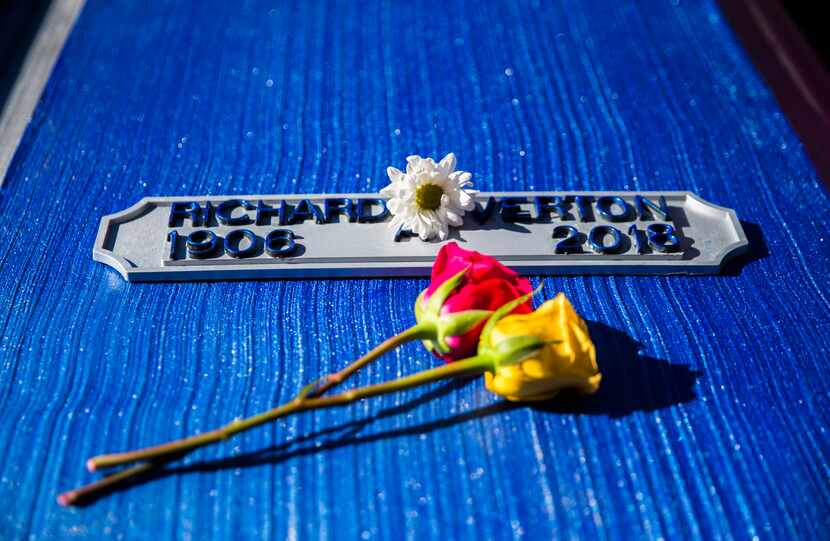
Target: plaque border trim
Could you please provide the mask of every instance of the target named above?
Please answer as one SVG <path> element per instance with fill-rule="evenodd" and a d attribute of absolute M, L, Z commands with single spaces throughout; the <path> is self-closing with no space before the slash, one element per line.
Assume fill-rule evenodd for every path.
<path fill-rule="evenodd" d="M 109 249 L 119 224 L 137 218 L 154 204 L 186 200 L 219 201 L 234 199 L 296 200 L 322 198 L 382 198 L 378 193 L 337 193 L 333 194 L 271 194 L 249 195 L 240 194 L 181 196 L 146 196 L 125 210 L 102 216 L 92 253 L 93 260 L 113 267 L 126 281 L 172 281 L 327 278 L 422 277 L 430 276 L 431 262 L 416 262 L 317 263 L 306 265 L 301 262 L 284 261 L 278 266 L 265 266 L 261 264 L 248 264 L 189 266 L 171 266 L 148 269 L 137 268 L 128 259 L 114 253 Z M 748 240 L 735 210 L 711 203 L 690 191 L 566 191 L 480 192 L 476 197 L 533 197 L 554 194 L 605 196 L 686 197 L 716 211 L 722 212 L 738 239 L 704 260 L 672 259 L 663 261 L 650 259 L 642 259 L 633 264 L 629 255 L 627 261 L 611 254 L 589 263 L 563 258 L 560 264 L 542 260 L 510 261 L 509 266 L 524 275 L 639 275 L 718 274 L 725 262 L 746 252 L 749 246 Z M 391 229 L 389 242 L 393 242 Z"/>

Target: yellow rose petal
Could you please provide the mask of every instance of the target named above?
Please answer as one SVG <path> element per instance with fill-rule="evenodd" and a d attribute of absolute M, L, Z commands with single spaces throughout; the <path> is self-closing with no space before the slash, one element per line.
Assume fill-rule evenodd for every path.
<path fill-rule="evenodd" d="M 508 315 L 496 323 L 489 336 L 483 337 L 483 343 L 495 347 L 502 341 L 517 337 L 535 337 L 547 343 L 528 358 L 516 363 L 498 367 L 495 374 L 486 374 L 485 381 L 487 388 L 492 392 L 511 400 L 542 400 L 555 396 L 562 388 L 574 388 L 584 393 L 593 393 L 598 389 L 601 377 L 596 364 L 595 348 L 588 331 L 588 327 L 565 296 L 561 293 L 554 298 L 544 303 L 532 313 Z"/>

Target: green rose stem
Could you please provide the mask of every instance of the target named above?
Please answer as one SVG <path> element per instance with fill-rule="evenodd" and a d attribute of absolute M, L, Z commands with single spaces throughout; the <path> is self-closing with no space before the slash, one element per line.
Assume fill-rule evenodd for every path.
<path fill-rule="evenodd" d="M 323 377 L 303 389 L 299 396 L 310 399 L 319 397 L 329 390 L 343 382 L 356 372 L 385 353 L 394 349 L 399 346 L 412 340 L 429 338 L 434 336 L 435 332 L 432 325 L 428 323 L 420 323 L 386 340 L 346 367 L 341 370 Z M 97 457 L 87 461 L 87 467 L 90 472 L 116 466 L 122 463 L 101 462 Z M 114 455 L 104 455 L 105 457 Z"/>
<path fill-rule="evenodd" d="M 431 338 L 435 336 L 434 325 L 427 323 L 419 323 L 400 333 L 389 338 L 340 371 L 330 374 L 320 379 L 318 385 L 307 395 L 311 398 L 319 397 L 332 388 L 340 384 L 353 374 L 385 353 L 413 340 Z"/>
<path fill-rule="evenodd" d="M 418 323 L 406 330 L 386 340 L 343 369 L 319 379 L 312 387 L 312 391 L 307 394 L 308 398 L 316 398 L 343 382 L 353 374 L 385 353 L 413 340 L 424 340 L 429 350 L 437 347 L 439 351 L 447 351 L 446 337 L 465 333 L 477 324 L 490 316 L 492 312 L 484 310 L 468 310 L 441 317 L 440 313 L 445 300 L 460 284 L 469 267 L 465 268 L 441 284 L 433 293 L 428 302 L 422 300 L 426 291 L 421 293 L 415 303 L 415 312 Z"/>
<path fill-rule="evenodd" d="M 239 433 L 291 414 L 316 409 L 347 405 L 362 399 L 407 389 L 449 378 L 493 370 L 494 366 L 490 356 L 477 356 L 423 371 L 388 382 L 358 388 L 334 395 L 323 397 L 309 398 L 308 394 L 313 390 L 313 384 L 302 390 L 294 400 L 273 409 L 245 419 L 235 420 L 221 428 L 164 444 L 134 451 L 97 456 L 88 461 L 88 468 L 92 470 L 117 466 L 138 461 L 142 462 L 91 484 L 59 495 L 58 502 L 63 505 L 75 505 L 133 477 L 146 472 L 162 463 L 181 458 L 199 448 L 226 440 Z"/>
<path fill-rule="evenodd" d="M 356 372 L 385 353 L 413 340 L 424 340 L 429 350 L 436 347 L 441 351 L 447 350 L 445 337 L 464 333 L 493 313 L 482 310 L 469 310 L 439 318 L 441 308 L 445 299 L 460 283 L 469 268 L 465 268 L 439 286 L 427 302 L 422 302 L 425 292 L 416 300 L 416 325 L 388 339 L 340 371 L 328 375 L 305 387 L 292 402 L 246 420 L 234 422 L 221 429 L 168 444 L 130 453 L 123 453 L 94 457 L 87 462 L 88 471 L 113 467 L 134 461 L 147 460 L 82 488 L 62 494 L 57 498 L 61 504 L 70 505 L 166 463 L 181 458 L 196 448 L 225 439 L 241 431 L 284 415 L 321 407 L 328 407 L 347 404 L 351 401 L 396 390 L 395 384 L 403 382 L 401 389 L 424 384 L 434 380 L 430 377 L 441 379 L 455 374 L 455 370 L 450 370 L 445 374 L 432 374 L 428 371 L 381 385 L 359 389 L 320 400 L 321 395 L 343 382 Z M 492 369 L 492 363 L 486 362 L 483 369 L 469 369 L 469 373 Z M 351 393 L 366 391 L 373 389 L 371 394 L 357 396 Z M 421 381 L 412 380 L 420 375 L 428 378 Z M 244 427 L 239 425 L 248 422 L 256 423 Z M 466 370 L 462 366 L 456 370 L 462 373 Z M 140 454 L 146 451 L 156 453 L 149 455 Z M 387 384 L 393 387 L 384 389 Z M 462 361 L 453 364 L 458 366 Z"/>

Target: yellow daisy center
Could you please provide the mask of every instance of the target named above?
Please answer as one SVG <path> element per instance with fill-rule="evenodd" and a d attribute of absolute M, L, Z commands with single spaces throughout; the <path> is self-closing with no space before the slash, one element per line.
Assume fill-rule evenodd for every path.
<path fill-rule="evenodd" d="M 428 183 L 420 185 L 416 190 L 415 195 L 415 200 L 418 207 L 423 210 L 435 210 L 439 208 L 444 191 L 441 187 L 435 184 Z"/>

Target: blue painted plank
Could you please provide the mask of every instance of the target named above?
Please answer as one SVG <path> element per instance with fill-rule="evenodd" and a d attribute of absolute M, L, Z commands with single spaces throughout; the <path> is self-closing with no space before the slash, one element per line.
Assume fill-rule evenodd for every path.
<path fill-rule="evenodd" d="M 62 53 L 6 179 L 0 216 L 0 527 L 3 539 L 231 539 L 307 539 L 826 538 L 830 527 L 828 368 L 830 364 L 829 202 L 797 138 L 712 1 L 623 3 L 610 1 L 520 2 L 155 2 L 91 0 Z M 53 502 L 58 492 L 95 479 L 82 468 L 88 455 L 165 441 L 267 408 L 292 396 L 301 383 L 341 365 L 412 321 L 411 304 L 425 280 L 364 280 L 130 284 L 89 257 L 99 218 L 149 195 L 376 191 L 385 184 L 384 169 L 413 153 L 437 156 L 453 150 L 482 190 L 692 190 L 708 200 L 737 209 L 754 246 L 752 256 L 715 277 L 567 277 L 546 279 L 545 296 L 564 290 L 591 323 L 605 379 L 596 397 L 534 406 L 507 406 L 488 394 L 480 381 L 442 385 L 281 421 L 195 455 L 172 472 L 81 509 L 62 509 Z M 431 366 L 436 361 L 412 344 L 356 378 L 361 385 Z"/>

